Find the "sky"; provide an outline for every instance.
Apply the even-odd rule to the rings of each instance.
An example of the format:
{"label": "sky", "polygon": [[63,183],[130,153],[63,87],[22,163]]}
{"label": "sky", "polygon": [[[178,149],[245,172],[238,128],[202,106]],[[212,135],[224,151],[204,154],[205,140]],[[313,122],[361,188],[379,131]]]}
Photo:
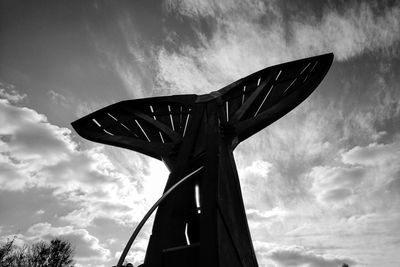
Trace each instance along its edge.
{"label": "sky", "polygon": [[[163,163],[132,151],[90,142],[78,136],[71,127],[71,122],[100,108],[123,100],[165,95],[191,93],[202,94],[219,89],[232,82],[268,66],[306,57],[333,52],[336,58],[325,79],[308,99],[284,117],[239,145],[234,152],[238,169],[250,229],[259,265],[263,267],[299,266],[308,267],[335,267],[346,263],[352,266],[400,266],[400,1],[241,0],[89,1],[41,1],[0,0],[0,241],[13,237],[18,245],[60,236],[71,241],[76,249],[76,266],[110,266],[115,264],[134,228],[163,191],[169,173]],[[150,218],[133,246],[128,259],[136,265],[142,262],[151,228]]]}

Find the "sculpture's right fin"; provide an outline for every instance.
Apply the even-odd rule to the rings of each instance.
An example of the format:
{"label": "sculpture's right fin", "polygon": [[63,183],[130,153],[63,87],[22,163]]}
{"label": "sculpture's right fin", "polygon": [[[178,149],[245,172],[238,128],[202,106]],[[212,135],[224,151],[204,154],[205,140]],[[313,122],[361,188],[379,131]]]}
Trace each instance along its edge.
{"label": "sculpture's right fin", "polygon": [[266,68],[239,80],[218,91],[221,95],[224,105],[225,119],[228,124],[234,127],[239,142],[244,140],[285,115],[308,97],[320,83],[331,66],[333,59],[333,54],[331,53],[286,63]]}

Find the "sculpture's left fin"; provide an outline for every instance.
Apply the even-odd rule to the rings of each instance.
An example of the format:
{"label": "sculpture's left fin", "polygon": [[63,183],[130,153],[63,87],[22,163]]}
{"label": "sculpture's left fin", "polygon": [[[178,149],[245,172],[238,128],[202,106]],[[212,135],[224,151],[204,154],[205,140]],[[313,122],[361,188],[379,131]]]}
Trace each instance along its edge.
{"label": "sculpture's left fin", "polygon": [[122,101],[99,110],[73,122],[72,126],[80,136],[92,141],[122,147],[136,151],[158,159],[172,156],[177,147],[186,133],[186,129],[190,120],[190,116],[196,95],[176,95],[178,96],[159,97]]}

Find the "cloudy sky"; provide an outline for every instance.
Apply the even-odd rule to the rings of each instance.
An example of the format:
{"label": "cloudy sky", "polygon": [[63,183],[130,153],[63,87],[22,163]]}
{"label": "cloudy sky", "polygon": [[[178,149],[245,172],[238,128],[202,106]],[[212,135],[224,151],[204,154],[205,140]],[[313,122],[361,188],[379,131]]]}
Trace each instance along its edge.
{"label": "cloudy sky", "polygon": [[[259,263],[261,267],[298,266],[340,266],[344,261],[351,266],[400,266],[400,1],[348,1],[241,0],[91,1],[36,1],[0,0],[0,240],[15,236],[18,244],[60,236],[70,240],[76,247],[77,266],[111,266],[117,259],[136,224],[162,192],[168,173],[162,163],[131,151],[93,143],[80,138],[70,127],[71,122],[99,108],[126,99],[185,93],[206,93],[220,88],[259,69],[283,62],[330,52],[335,53],[335,60],[327,76],[317,89],[304,103],[280,120],[238,146],[235,154],[251,231]],[[142,261],[151,227],[149,220],[128,258],[136,264]]]}

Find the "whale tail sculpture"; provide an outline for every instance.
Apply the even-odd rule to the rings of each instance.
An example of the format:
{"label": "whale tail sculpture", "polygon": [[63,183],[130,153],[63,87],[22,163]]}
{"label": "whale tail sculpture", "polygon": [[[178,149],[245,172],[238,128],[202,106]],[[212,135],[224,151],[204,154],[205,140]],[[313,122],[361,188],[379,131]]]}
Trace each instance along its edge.
{"label": "whale tail sculpture", "polygon": [[[333,54],[326,54],[269,67],[241,79],[219,90],[203,95],[188,94],[123,101],[101,109],[72,123],[75,130],[83,137],[92,141],[127,148],[164,161],[171,172],[168,179],[163,196],[151,211],[158,207],[143,266],[148,267],[192,266],[197,267],[254,267],[258,266],[248,226],[237,172],[233,156],[233,150],[238,144],[283,116],[298,105],[312,93],[326,75],[333,61]],[[135,234],[130,240],[118,264],[121,265],[134,239]]]}

